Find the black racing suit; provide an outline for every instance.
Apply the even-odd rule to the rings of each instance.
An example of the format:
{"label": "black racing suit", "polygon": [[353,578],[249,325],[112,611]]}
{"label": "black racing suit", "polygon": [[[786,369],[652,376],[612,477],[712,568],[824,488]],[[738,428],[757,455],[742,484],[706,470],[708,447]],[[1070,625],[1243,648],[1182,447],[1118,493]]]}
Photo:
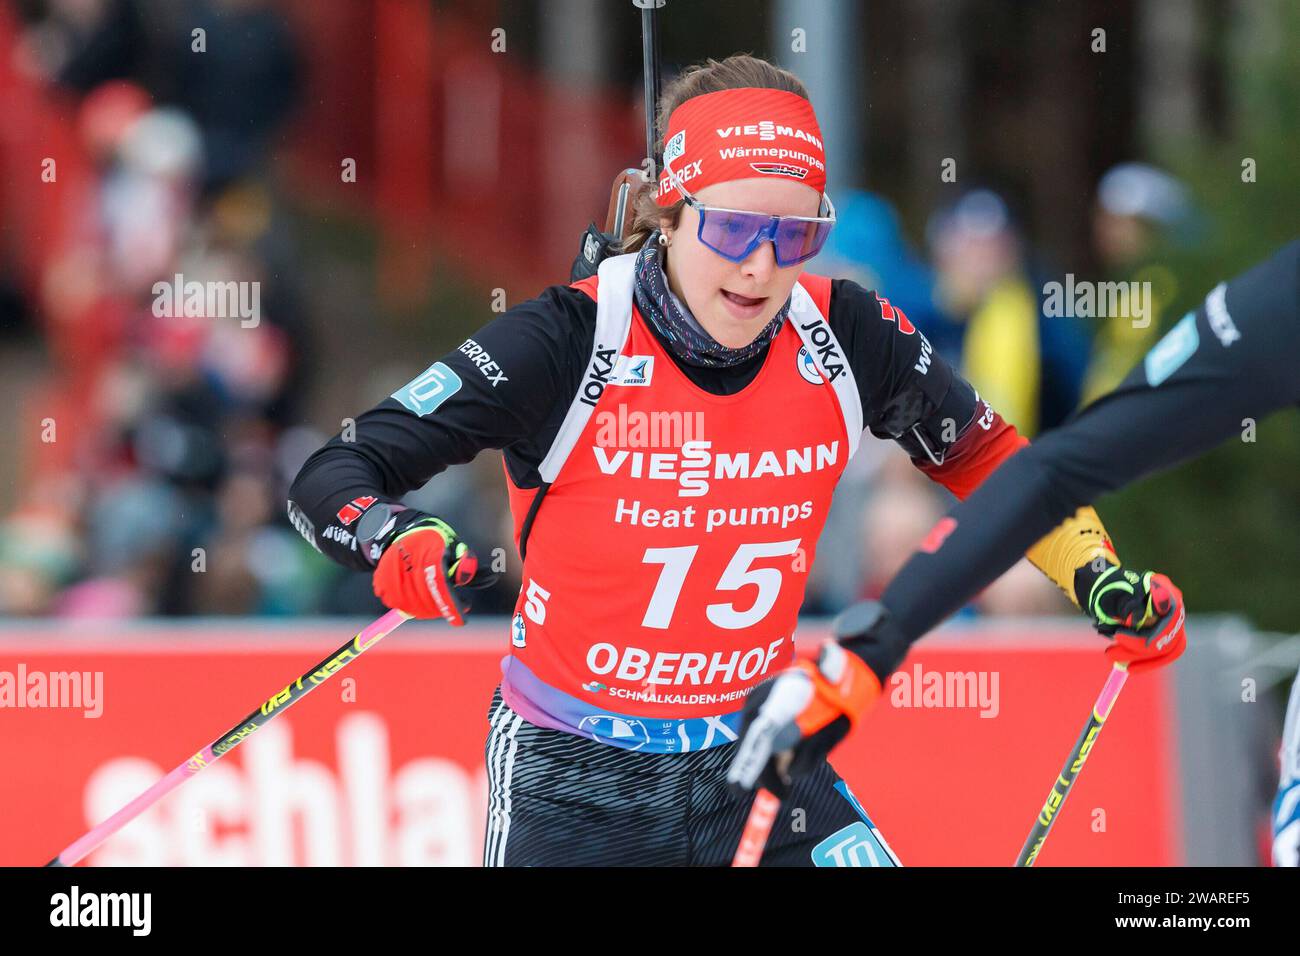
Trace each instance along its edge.
{"label": "black racing suit", "polygon": [[1229,439],[1241,436],[1258,418],[1300,401],[1300,246],[1298,239],[1245,273],[1218,286],[1159,341],[1114,392],[1100,398],[1070,421],[1014,455],[949,515],[957,523],[938,550],[912,556],[881,597],[897,623],[897,645],[886,655],[896,667],[906,652],[906,644],[926,633],[1010,567],[1030,546],[1078,508],[1149,473],[1196,456]]}
{"label": "black racing suit", "polygon": [[[291,487],[290,516],[307,539],[330,558],[359,569],[374,567],[375,555],[354,536],[361,522],[340,524],[349,502],[366,497],[391,503],[451,465],[468,462],[485,448],[503,449],[508,474],[521,489],[540,486],[538,470],[581,383],[595,334],[596,303],[573,286],[554,286],[491,322],[442,360],[461,380],[457,391],[419,415],[391,397],[357,418],[354,435],[336,437],[309,459]],[[491,728],[486,748],[491,802],[484,860],[487,864],[727,864],[736,847],[749,802],[727,794],[724,777],[732,745],[679,754],[643,754],[528,723],[500,702],[499,691],[489,713]],[[931,479],[964,484],[990,471],[1017,439],[1014,433],[895,311],[883,312],[879,299],[851,281],[833,280],[829,321],[856,375],[866,427],[877,437],[897,440]],[[799,785],[786,803],[789,826],[777,823],[764,863],[893,864],[894,859],[829,763]],[[674,360],[696,385],[714,394],[736,394],[753,380],[767,358],[765,352],[732,368],[705,368]],[[417,514],[401,511],[398,525]]]}

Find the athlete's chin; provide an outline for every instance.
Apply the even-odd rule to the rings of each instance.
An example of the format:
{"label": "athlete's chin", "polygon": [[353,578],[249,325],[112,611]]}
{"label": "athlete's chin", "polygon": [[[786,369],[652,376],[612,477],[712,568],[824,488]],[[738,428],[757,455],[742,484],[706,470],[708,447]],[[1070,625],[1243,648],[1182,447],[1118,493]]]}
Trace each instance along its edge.
{"label": "athlete's chin", "polygon": [[747,316],[736,315],[733,309],[728,308],[728,303],[720,302],[718,307],[712,311],[711,321],[704,328],[716,342],[727,348],[740,348],[750,344],[768,324],[775,314],[775,310],[765,308],[753,315]]}

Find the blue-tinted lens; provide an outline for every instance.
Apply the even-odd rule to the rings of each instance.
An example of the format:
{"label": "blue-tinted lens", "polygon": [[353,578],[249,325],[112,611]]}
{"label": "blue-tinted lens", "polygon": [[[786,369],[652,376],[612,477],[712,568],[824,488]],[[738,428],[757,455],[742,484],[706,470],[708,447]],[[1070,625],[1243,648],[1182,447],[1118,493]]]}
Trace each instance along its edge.
{"label": "blue-tinted lens", "polygon": [[793,219],[783,219],[778,222],[774,243],[777,263],[781,266],[790,266],[807,260],[818,254],[821,250],[830,234],[831,223],[816,222]]}
{"label": "blue-tinted lens", "polygon": [[758,243],[760,237],[768,231],[772,218],[767,215],[737,211],[710,209],[699,209],[700,222],[699,239],[709,248],[731,261],[743,261]]}

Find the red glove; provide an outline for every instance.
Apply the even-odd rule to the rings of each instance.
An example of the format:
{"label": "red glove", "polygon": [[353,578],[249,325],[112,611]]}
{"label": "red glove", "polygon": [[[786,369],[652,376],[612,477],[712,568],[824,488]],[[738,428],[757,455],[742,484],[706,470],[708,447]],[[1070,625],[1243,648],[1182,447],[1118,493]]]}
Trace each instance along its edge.
{"label": "red glove", "polygon": [[478,576],[478,559],[450,526],[440,519],[430,516],[413,523],[386,546],[373,574],[373,591],[388,608],[400,610],[416,618],[443,617],[454,626],[463,626],[469,605],[453,588],[468,586],[487,586],[496,576],[492,575],[485,580]]}
{"label": "red glove", "polygon": [[1115,565],[1107,568],[1092,584],[1084,607],[1100,632],[1113,640],[1105,652],[1112,662],[1127,664],[1131,673],[1167,665],[1177,659],[1186,650],[1185,609],[1182,593],[1167,576],[1150,571],[1139,573]]}

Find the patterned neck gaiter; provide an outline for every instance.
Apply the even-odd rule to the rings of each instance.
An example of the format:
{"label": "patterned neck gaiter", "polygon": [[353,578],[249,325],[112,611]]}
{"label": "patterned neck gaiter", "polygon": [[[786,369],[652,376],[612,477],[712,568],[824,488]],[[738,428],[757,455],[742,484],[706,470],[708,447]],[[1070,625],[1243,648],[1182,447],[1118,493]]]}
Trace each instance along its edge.
{"label": "patterned neck gaiter", "polygon": [[679,302],[668,287],[663,267],[664,248],[658,242],[660,233],[657,229],[651,235],[636,259],[634,293],[635,301],[640,312],[659,332],[677,358],[689,364],[702,367],[727,367],[737,365],[761,353],[771,342],[783,326],[790,308],[789,299],[752,342],[739,348],[727,348],[712,338]]}

